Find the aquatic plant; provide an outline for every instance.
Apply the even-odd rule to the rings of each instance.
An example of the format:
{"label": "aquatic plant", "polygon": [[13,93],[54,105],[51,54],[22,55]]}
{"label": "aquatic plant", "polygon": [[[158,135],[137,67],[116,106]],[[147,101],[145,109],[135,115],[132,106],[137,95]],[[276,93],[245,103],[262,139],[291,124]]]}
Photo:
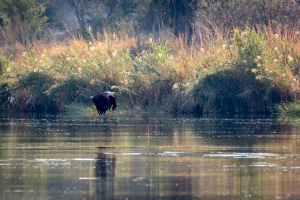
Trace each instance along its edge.
{"label": "aquatic plant", "polygon": [[297,102],[281,103],[276,105],[275,107],[275,111],[279,112],[283,114],[288,114],[299,115],[300,113],[300,104],[298,100]]}

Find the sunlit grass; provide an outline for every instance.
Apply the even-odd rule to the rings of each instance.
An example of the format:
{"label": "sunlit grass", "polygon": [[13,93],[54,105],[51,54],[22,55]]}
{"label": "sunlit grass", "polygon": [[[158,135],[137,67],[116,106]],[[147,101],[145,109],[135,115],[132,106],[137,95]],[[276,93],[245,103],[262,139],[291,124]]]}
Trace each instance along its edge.
{"label": "sunlit grass", "polygon": [[[188,46],[183,38],[170,35],[166,38],[155,38],[143,35],[129,35],[123,32],[115,33],[106,32],[89,41],[79,37],[70,38],[64,42],[52,42],[48,44],[35,42],[31,50],[21,52],[2,68],[4,76],[1,80],[1,103],[2,109],[20,110],[72,110],[78,112],[87,108],[86,104],[91,103],[89,97],[107,90],[117,90],[118,101],[125,108],[139,108],[172,112],[218,111],[220,105],[226,110],[229,104],[237,102],[237,106],[246,106],[249,112],[259,103],[271,106],[279,101],[289,99],[296,101],[299,95],[299,74],[298,53],[300,49],[300,44],[297,33],[281,35],[267,28],[263,30],[257,30],[249,27],[242,29],[237,29],[227,36],[219,33],[218,37],[194,38]],[[242,98],[243,105],[238,104]]]}

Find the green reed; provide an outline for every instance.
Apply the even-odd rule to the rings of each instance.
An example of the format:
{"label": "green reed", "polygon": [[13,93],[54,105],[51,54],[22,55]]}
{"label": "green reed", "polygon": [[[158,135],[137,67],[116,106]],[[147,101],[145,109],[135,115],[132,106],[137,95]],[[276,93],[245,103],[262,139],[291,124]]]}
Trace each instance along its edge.
{"label": "green reed", "polygon": [[117,92],[117,100],[123,110],[135,109],[134,110],[146,109],[154,111],[175,112],[197,112],[201,111],[212,112],[224,111],[241,112],[262,112],[282,101],[297,101],[299,92],[299,77],[298,52],[299,41],[291,42],[290,37],[275,34],[267,29],[263,31],[247,26],[243,29],[236,29],[228,36],[224,37],[221,33],[215,38],[210,38],[202,45],[194,43],[186,45],[181,38],[156,38],[141,36],[134,36],[130,37],[124,33],[106,33],[88,41],[81,38],[72,38],[66,43],[54,42],[50,44],[39,46],[21,54],[7,64],[1,78],[0,90],[1,110],[24,111],[28,110],[39,111],[51,111],[76,110],[76,105],[89,105],[91,102],[89,97],[107,90],[113,90]]}

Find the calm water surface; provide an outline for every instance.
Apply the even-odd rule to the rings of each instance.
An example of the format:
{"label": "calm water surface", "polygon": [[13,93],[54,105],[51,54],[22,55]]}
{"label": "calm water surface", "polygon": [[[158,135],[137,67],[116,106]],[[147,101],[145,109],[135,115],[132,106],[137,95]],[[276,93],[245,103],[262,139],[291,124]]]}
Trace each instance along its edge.
{"label": "calm water surface", "polygon": [[259,115],[186,115],[114,114],[109,114],[104,116],[74,114],[52,115],[30,114],[10,115],[2,114],[0,120],[0,199],[6,200],[15,199],[70,199],[74,200],[103,199],[129,200],[134,199],[231,199],[300,199],[300,119],[279,119],[275,116]]}

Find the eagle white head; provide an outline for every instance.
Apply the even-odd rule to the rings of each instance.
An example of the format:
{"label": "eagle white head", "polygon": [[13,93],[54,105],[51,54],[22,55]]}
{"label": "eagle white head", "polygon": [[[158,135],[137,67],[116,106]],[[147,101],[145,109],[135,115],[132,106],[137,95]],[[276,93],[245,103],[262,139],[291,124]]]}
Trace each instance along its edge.
{"label": "eagle white head", "polygon": [[108,91],[104,91],[106,92],[103,92],[103,94],[107,94],[107,96],[111,96],[115,94],[115,92]]}

